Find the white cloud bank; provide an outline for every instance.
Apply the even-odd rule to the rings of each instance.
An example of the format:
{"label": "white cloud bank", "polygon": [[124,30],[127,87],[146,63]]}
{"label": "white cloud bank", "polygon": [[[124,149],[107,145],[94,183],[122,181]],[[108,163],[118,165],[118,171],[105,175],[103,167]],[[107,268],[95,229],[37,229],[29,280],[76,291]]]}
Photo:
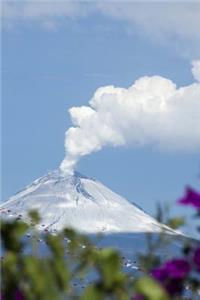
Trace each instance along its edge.
{"label": "white cloud bank", "polygon": [[4,0],[0,6],[2,19],[2,26],[8,28],[15,28],[20,24],[38,24],[47,30],[55,30],[62,26],[68,24],[67,20],[72,19],[77,20],[94,16],[100,14],[109,18],[114,22],[106,25],[115,27],[116,22],[121,21],[124,31],[129,34],[136,33],[149,38],[155,43],[162,43],[178,50],[183,55],[189,58],[198,56],[200,49],[200,1],[180,1],[166,0],[155,1],[151,0],[141,1],[129,0],[131,1],[90,0],[86,1],[82,0],[77,1],[65,0]]}
{"label": "white cloud bank", "polygon": [[149,34],[153,36],[154,38],[171,36],[199,40],[200,38],[199,26],[200,26],[200,1],[162,1],[164,0],[156,1],[148,1],[128,1],[124,3],[123,1],[109,2],[111,1],[100,1],[97,5],[98,9],[104,14],[112,17],[119,20],[123,20],[129,22],[129,24],[136,25],[144,31]]}
{"label": "white cloud bank", "polygon": [[24,24],[28,23],[39,24],[44,28],[48,30],[52,30],[56,29],[65,23],[67,19],[74,19],[86,16],[89,12],[89,7],[82,2],[75,1],[61,0],[23,0],[4,0],[0,6],[1,12],[2,24],[9,28],[15,28],[19,24]]}
{"label": "white cloud bank", "polygon": [[195,79],[200,82],[200,60],[195,60],[197,61],[193,61],[192,64],[192,73]]}
{"label": "white cloud bank", "polygon": [[191,40],[200,41],[199,27],[200,25],[200,1],[162,1],[133,1],[116,1],[102,0],[98,1],[92,0],[87,1],[53,0],[4,0],[2,3],[2,19],[7,22],[16,24],[17,21],[36,21],[45,26],[45,24],[52,23],[56,26],[63,24],[65,19],[70,18],[77,18],[99,13],[108,16],[113,19],[126,21],[130,26],[138,26],[142,31],[151,35],[155,38],[161,37],[172,36],[184,38]]}
{"label": "white cloud bank", "polygon": [[162,150],[179,151],[200,151],[200,61],[193,61],[192,66],[192,71],[196,82],[190,85],[178,88],[171,80],[158,76],[146,77],[142,77],[137,80],[128,88],[123,88],[111,86],[107,86],[97,89],[88,106],[74,107],[70,108],[69,111],[73,126],[66,131],[65,144],[66,156],[60,167],[65,173],[72,173],[77,163],[81,157],[100,150],[106,146],[117,146],[130,145],[134,147],[149,145]]}

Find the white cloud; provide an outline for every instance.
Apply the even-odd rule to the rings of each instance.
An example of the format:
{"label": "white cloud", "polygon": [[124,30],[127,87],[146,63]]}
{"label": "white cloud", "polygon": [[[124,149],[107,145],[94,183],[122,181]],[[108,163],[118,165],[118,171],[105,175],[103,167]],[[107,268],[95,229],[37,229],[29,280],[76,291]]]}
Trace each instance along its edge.
{"label": "white cloud", "polygon": [[10,27],[15,27],[18,22],[32,22],[40,24],[46,29],[53,30],[65,24],[66,19],[70,18],[81,18],[98,13],[104,15],[116,21],[122,20],[126,32],[130,32],[135,31],[152,39],[157,43],[162,42],[170,45],[170,47],[177,47],[180,52],[187,56],[193,57],[199,54],[200,48],[200,1],[139,1],[112,1],[106,0],[96,1],[92,1],[44,0],[43,1],[37,0],[4,0],[2,6],[2,15],[3,23]]}
{"label": "white cloud", "polygon": [[55,29],[55,26],[59,26],[67,18],[75,18],[82,17],[88,14],[88,9],[84,2],[69,1],[65,0],[60,1],[46,0],[41,1],[37,0],[24,0],[20,1],[16,0],[9,1],[3,1],[2,6],[2,13],[1,13],[3,21],[7,24],[12,25],[16,25],[16,22],[23,21],[29,22],[32,21],[36,22],[42,25],[42,26],[51,30],[52,28]]}
{"label": "white cloud", "polygon": [[187,1],[183,2],[158,1],[154,2],[153,1],[145,2],[130,2],[124,3],[119,1],[114,3],[105,2],[103,1],[98,4],[99,9],[105,14],[117,19],[125,20],[132,24],[139,26],[139,27],[155,37],[156,36],[179,36],[185,38],[196,39],[200,39],[200,2],[191,2]]}
{"label": "white cloud", "polygon": [[[200,151],[200,82],[195,82],[190,85],[178,88],[171,80],[159,76],[145,77],[137,79],[128,89],[111,86],[102,87],[96,90],[93,97],[89,103],[89,106],[73,107],[69,110],[73,126],[66,131],[65,146],[66,156],[61,165],[61,169],[66,172],[72,172],[79,159],[83,156],[99,150],[106,146],[116,146],[131,145],[134,147],[149,145],[165,151]],[[196,79],[199,80],[200,70],[200,61],[194,61],[192,70]]]}
{"label": "white cloud", "polygon": [[196,60],[195,59],[192,63],[192,73],[195,79],[200,82],[200,61]]}
{"label": "white cloud", "polygon": [[200,49],[200,1],[171,1],[158,1],[138,2],[134,1],[125,3],[121,2],[110,3],[105,1],[99,3],[98,8],[102,13],[116,20],[121,20],[127,24],[127,32],[138,32],[146,37],[152,39],[154,43],[160,43],[168,45],[178,50],[178,52],[187,57],[192,57],[199,55]]}

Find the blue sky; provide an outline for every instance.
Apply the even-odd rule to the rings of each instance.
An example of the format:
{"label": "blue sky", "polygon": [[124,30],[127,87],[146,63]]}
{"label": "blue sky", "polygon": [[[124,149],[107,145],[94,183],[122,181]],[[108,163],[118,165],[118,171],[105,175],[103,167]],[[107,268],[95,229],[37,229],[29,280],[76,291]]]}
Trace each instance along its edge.
{"label": "blue sky", "polygon": [[[149,14],[151,21],[160,12],[158,20],[148,24],[148,20],[141,14],[143,2],[139,7],[137,18],[129,12],[134,10],[134,6],[128,7],[128,3],[121,3],[123,10],[121,16],[117,9],[117,3],[109,3],[110,7],[91,7],[83,1],[80,7],[65,11],[55,2],[44,2],[44,6],[40,7],[39,2],[21,1],[13,3],[5,2],[2,25],[2,172],[2,200],[6,199],[38,177],[53,169],[57,168],[64,157],[64,135],[67,128],[72,125],[67,110],[73,106],[87,105],[97,88],[107,85],[112,85],[126,88],[141,76],[159,75],[170,79],[179,86],[189,85],[194,81],[191,71],[191,60],[200,58],[200,38],[198,27],[200,7],[190,3],[185,9],[184,3],[175,7],[169,2],[168,11],[177,13],[170,22],[170,14],[162,18],[166,9],[155,3],[151,3]],[[177,151],[160,151],[149,146],[139,147],[123,146],[125,147],[105,147],[103,150],[84,157],[79,161],[77,169],[84,174],[98,179],[115,191],[140,205],[147,211],[153,214],[156,201],[173,203],[181,195],[186,184],[190,184],[195,187],[199,187],[200,161],[198,148],[191,152]],[[23,16],[18,15],[19,6],[24,7]],[[174,206],[174,213],[186,211]],[[190,10],[196,12],[190,21]],[[181,23],[182,16],[189,25]],[[67,7],[70,2],[61,2]]]}

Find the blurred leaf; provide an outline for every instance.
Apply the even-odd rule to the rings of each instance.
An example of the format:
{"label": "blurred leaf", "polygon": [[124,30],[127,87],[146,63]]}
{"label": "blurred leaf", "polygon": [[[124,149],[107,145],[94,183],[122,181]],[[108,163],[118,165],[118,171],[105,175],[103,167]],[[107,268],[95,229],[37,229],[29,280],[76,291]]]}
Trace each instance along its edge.
{"label": "blurred leaf", "polygon": [[183,246],[182,250],[183,254],[187,256],[191,253],[192,249],[192,248],[189,242],[188,242]]}
{"label": "blurred leaf", "polygon": [[106,299],[103,296],[103,292],[100,290],[95,286],[91,286],[87,287],[80,298],[80,300],[101,300]]}
{"label": "blurred leaf", "polygon": [[32,210],[28,212],[30,213],[28,214],[30,218],[32,223],[35,225],[39,223],[40,221],[40,217],[37,211],[36,210]]}
{"label": "blurred leaf", "polygon": [[176,229],[184,225],[185,223],[185,219],[182,217],[175,217],[177,218],[173,218],[168,220],[168,224],[167,225],[173,229]]}
{"label": "blurred leaf", "polygon": [[190,282],[189,280],[190,284],[191,289],[195,292],[198,292],[200,287],[200,282],[198,278],[190,278]]}
{"label": "blurred leaf", "polygon": [[141,294],[147,298],[144,299],[149,300],[170,300],[170,299],[163,288],[159,285],[156,281],[149,277],[143,277],[136,281],[135,285],[135,289],[138,294]]}
{"label": "blurred leaf", "polygon": [[163,222],[163,212],[162,207],[160,203],[157,203],[156,207],[157,209],[156,218],[158,222]]}
{"label": "blurred leaf", "polygon": [[119,273],[121,264],[120,263],[120,258],[118,254],[115,250],[107,248],[108,249],[103,249],[99,252],[98,259],[98,268],[102,277],[105,286],[106,286],[109,288],[116,280],[120,279]]}
{"label": "blurred leaf", "polygon": [[7,250],[19,252],[22,248],[23,247],[23,243],[22,238],[28,228],[28,225],[20,221],[14,221],[11,223],[6,223],[2,222],[1,227],[1,233],[3,244],[3,245]]}
{"label": "blurred leaf", "polygon": [[147,253],[149,254],[145,255],[140,254],[138,257],[140,268],[145,271],[151,270],[152,269],[160,265],[160,256],[157,255],[152,253]]}
{"label": "blurred leaf", "polygon": [[46,236],[46,242],[52,252],[56,257],[59,256],[64,256],[64,247],[63,242],[59,236],[60,235],[54,236],[50,234],[49,234],[47,235]]}

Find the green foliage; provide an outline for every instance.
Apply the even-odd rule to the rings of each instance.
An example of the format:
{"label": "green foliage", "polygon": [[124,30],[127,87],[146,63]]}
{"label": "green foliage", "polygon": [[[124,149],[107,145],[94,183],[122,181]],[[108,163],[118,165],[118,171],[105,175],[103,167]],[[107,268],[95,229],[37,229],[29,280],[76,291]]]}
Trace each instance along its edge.
{"label": "green foliage", "polygon": [[28,214],[33,225],[35,225],[39,223],[40,219],[40,217],[37,211],[36,210],[32,210],[28,212],[30,213]]}
{"label": "green foliage", "polygon": [[97,285],[92,285],[85,289],[84,293],[83,294],[80,299],[83,300],[93,299],[98,300],[102,300],[103,298],[103,293],[101,289],[102,288]]}
{"label": "green foliage", "polygon": [[15,221],[11,223],[2,223],[1,226],[1,232],[3,239],[4,245],[5,247],[8,251],[19,252],[21,251],[23,247],[23,243],[21,239],[22,236],[24,235],[28,228],[28,225],[24,223]]}
{"label": "green foliage", "polygon": [[172,228],[173,229],[177,229],[184,225],[185,223],[185,218],[181,217],[177,217],[175,218],[169,219],[168,224],[168,226]]}
{"label": "green foliage", "polygon": [[[33,211],[29,215],[32,221],[30,226],[18,220],[11,222],[2,222],[1,228],[4,256],[2,263],[2,271],[3,275],[2,284],[2,292],[6,299],[11,300],[15,299],[15,292],[19,290],[23,295],[24,299],[31,300],[39,299],[46,300],[75,299],[73,298],[90,299],[105,299],[111,296],[122,300],[127,299],[126,283],[125,276],[122,272],[121,260],[119,254],[115,251],[111,249],[106,249],[98,250],[85,236],[81,235],[70,229],[65,229],[57,235],[45,234],[43,239],[48,250],[48,252],[44,257],[38,248],[38,239],[39,235],[36,229],[33,225],[38,223],[39,217],[37,213]],[[96,274],[97,279],[81,293],[76,291],[73,287],[73,281],[78,278],[83,278],[91,271]],[[30,239],[23,238],[28,232],[31,237]],[[66,243],[64,239],[67,239]]]}
{"label": "green foliage", "polygon": [[145,276],[136,281],[135,288],[136,292],[145,296],[147,299],[152,300],[170,300],[170,299],[166,292],[156,281],[149,277],[145,277]]}
{"label": "green foliage", "polygon": [[[47,250],[46,254],[41,253],[39,245],[40,241],[40,236],[36,228],[40,218],[36,211],[32,211],[28,214],[32,223],[29,225],[19,220],[14,220],[10,222],[3,221],[1,225],[1,231],[4,257],[2,261],[2,293],[5,300],[18,300],[16,293],[20,293],[20,300],[63,300],[67,299],[94,300],[123,300],[134,299],[138,294],[143,296],[144,300],[158,300],[181,299],[169,297],[166,290],[148,274],[150,270],[161,265],[161,258],[156,252],[169,244],[169,240],[163,232],[156,239],[149,233],[146,237],[147,250],[146,254],[138,254],[138,259],[143,275],[136,279],[131,277],[131,275],[123,272],[122,262],[120,254],[116,250],[109,248],[99,249],[95,247],[87,237],[78,233],[71,229],[67,228],[55,235],[47,233],[41,238]],[[92,274],[94,280],[88,284],[82,289],[74,287],[74,281],[82,281]],[[168,217],[167,222],[174,228],[179,227],[183,222],[182,218],[169,219]],[[189,282],[192,290],[196,293],[199,287],[199,281],[195,278],[191,278]],[[192,251],[190,244],[186,244],[183,249],[183,256],[190,258]],[[161,207],[159,207],[158,217],[161,222],[164,214]],[[27,233],[30,238],[24,238]]]}

